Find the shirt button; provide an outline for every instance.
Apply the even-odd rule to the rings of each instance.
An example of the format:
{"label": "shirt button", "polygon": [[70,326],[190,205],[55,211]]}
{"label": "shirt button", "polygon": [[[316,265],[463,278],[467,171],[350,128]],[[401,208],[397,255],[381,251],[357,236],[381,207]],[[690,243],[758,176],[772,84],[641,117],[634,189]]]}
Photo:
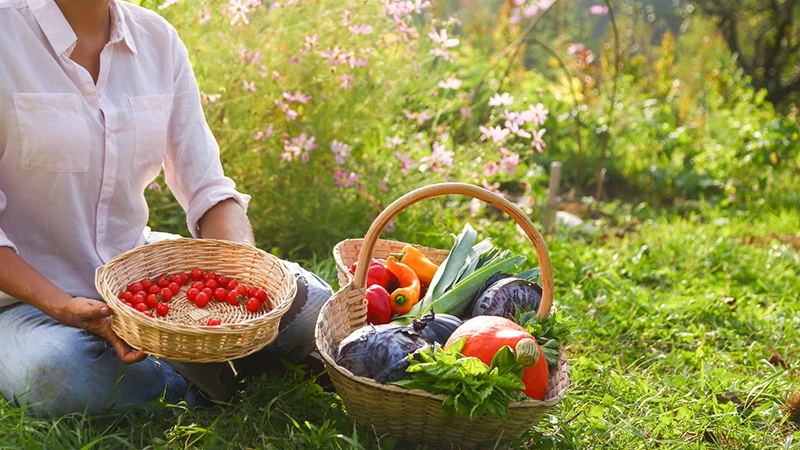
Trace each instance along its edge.
{"label": "shirt button", "polygon": [[84,88],[84,93],[88,95],[89,94],[91,94],[94,90],[92,86],[90,85],[86,85]]}

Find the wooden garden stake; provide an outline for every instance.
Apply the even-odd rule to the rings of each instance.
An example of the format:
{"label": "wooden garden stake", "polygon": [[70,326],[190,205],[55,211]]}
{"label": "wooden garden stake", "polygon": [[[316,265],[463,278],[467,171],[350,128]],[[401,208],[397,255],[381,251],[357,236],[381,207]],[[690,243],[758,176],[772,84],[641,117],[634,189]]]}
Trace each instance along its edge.
{"label": "wooden garden stake", "polygon": [[548,191],[548,195],[545,206],[542,222],[543,227],[546,232],[550,232],[555,231],[556,223],[556,214],[558,206],[558,195],[560,187],[560,178],[562,163],[555,161],[551,163],[550,170],[550,175]]}

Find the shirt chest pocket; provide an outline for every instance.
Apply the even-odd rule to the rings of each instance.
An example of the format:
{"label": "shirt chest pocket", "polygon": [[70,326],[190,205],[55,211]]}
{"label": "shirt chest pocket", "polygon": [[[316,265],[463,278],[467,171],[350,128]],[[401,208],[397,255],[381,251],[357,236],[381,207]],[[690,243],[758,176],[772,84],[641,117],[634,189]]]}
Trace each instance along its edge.
{"label": "shirt chest pocket", "polygon": [[152,176],[156,176],[164,160],[168,143],[168,126],[171,113],[173,99],[173,95],[148,95],[128,98],[133,112],[135,131],[135,149],[132,167],[134,171],[146,170],[154,172]]}
{"label": "shirt chest pocket", "polygon": [[90,138],[88,124],[81,105],[80,97],[76,94],[14,93],[13,99],[21,140],[21,163],[23,170],[53,172],[88,172],[90,158]]}

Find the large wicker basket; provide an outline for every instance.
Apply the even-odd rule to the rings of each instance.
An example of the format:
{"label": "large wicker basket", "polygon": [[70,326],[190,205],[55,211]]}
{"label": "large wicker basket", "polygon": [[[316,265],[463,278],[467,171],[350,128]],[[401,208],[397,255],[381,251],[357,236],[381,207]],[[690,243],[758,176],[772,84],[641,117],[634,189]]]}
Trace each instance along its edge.
{"label": "large wicker basket", "polygon": [[[442,407],[443,397],[419,390],[408,390],[381,384],[366,378],[356,376],[334,362],[339,343],[353,331],[366,325],[365,279],[368,262],[372,257],[383,258],[400,249],[405,243],[377,239],[389,221],[408,206],[431,197],[453,194],[472,196],[497,207],[512,217],[520,226],[534,245],[541,270],[543,294],[539,315],[544,318],[551,312],[553,291],[553,280],[549,256],[544,241],[527,216],[509,201],[480,187],[461,183],[441,183],[418,189],[409,193],[392,203],[375,219],[364,239],[352,239],[341,242],[333,249],[342,287],[322,308],[316,327],[316,343],[322,355],[334,386],[344,403],[349,416],[360,428],[374,426],[377,433],[392,435],[404,441],[428,445],[432,448],[471,447],[481,443],[495,443],[500,439],[518,438],[564,397],[570,382],[569,363],[562,349],[557,367],[551,367],[549,384],[545,401],[529,400],[510,404],[508,418],[501,420],[487,411],[474,421],[464,417],[447,418]],[[434,262],[440,263],[448,254],[446,250],[418,247]],[[349,267],[354,261],[358,262],[356,273],[351,276]]]}
{"label": "large wicker basket", "polygon": [[[154,243],[136,248],[117,256],[96,271],[96,288],[114,314],[114,331],[131,346],[150,355],[186,362],[219,362],[244,357],[261,349],[277,338],[279,322],[290,307],[297,290],[295,279],[289,269],[277,258],[252,246],[217,240],[179,239]],[[240,306],[232,306],[225,302],[211,301],[206,308],[200,309],[186,299],[186,286],[170,301],[170,313],[163,317],[151,318],[123,304],[117,297],[131,283],[147,278],[153,279],[164,273],[171,274],[190,271],[195,267],[225,275],[247,285],[262,288],[268,293],[268,299],[260,311],[253,313]],[[222,325],[206,326],[209,318],[219,319]]]}

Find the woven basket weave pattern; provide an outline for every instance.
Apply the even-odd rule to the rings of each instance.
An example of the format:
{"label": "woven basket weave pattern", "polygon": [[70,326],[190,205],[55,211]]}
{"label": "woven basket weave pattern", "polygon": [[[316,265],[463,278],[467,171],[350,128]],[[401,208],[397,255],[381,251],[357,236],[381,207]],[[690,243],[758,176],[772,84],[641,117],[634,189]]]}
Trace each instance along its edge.
{"label": "woven basket weave pattern", "polygon": [[[553,406],[563,398],[570,383],[569,365],[565,353],[561,349],[557,366],[552,367],[545,401],[531,400],[510,404],[508,418],[503,421],[487,411],[474,421],[461,417],[447,418],[442,407],[443,396],[417,390],[408,390],[381,384],[366,378],[358,377],[334,363],[339,343],[353,331],[366,325],[366,304],[363,278],[359,287],[357,277],[349,273],[349,267],[354,262],[368,261],[367,257],[384,258],[401,249],[406,243],[377,239],[375,233],[383,229],[381,224],[386,222],[408,204],[402,199],[414,196],[412,202],[444,193],[473,193],[477,188],[454,183],[444,183],[412,192],[388,207],[371,227],[365,239],[351,239],[338,243],[333,252],[340,282],[343,286],[322,309],[317,324],[317,345],[324,359],[334,386],[344,403],[351,419],[360,427],[374,426],[379,434],[387,433],[407,442],[423,443],[435,448],[457,445],[468,448],[482,442],[493,442],[500,438],[516,438],[531,427]],[[540,315],[547,315],[552,301],[552,276],[545,246],[527,217],[517,220],[530,236],[538,237],[539,241],[534,241],[542,270],[545,297]],[[449,253],[445,250],[416,246],[430,259],[439,264]],[[368,255],[362,247],[369,244],[371,236],[373,244],[372,250]],[[484,193],[480,195],[493,201],[493,194]],[[431,193],[425,189],[437,189]]]}
{"label": "woven basket weave pattern", "polygon": [[[113,330],[124,340],[133,347],[151,355],[185,362],[219,362],[243,357],[259,350],[277,338],[279,321],[291,305],[296,293],[296,282],[288,268],[277,258],[251,246],[216,240],[179,239],[149,244],[119,255],[96,271],[96,287],[115,315]],[[195,267],[229,277],[249,286],[260,287],[268,293],[268,299],[259,312],[251,313],[243,306],[234,306],[212,300],[206,308],[198,308],[186,299],[186,287],[169,302],[170,310],[168,316],[151,318],[123,304],[117,297],[132,283],[144,279],[154,279],[160,275],[191,271]],[[218,318],[221,322],[221,326],[205,327],[209,318]]]}

